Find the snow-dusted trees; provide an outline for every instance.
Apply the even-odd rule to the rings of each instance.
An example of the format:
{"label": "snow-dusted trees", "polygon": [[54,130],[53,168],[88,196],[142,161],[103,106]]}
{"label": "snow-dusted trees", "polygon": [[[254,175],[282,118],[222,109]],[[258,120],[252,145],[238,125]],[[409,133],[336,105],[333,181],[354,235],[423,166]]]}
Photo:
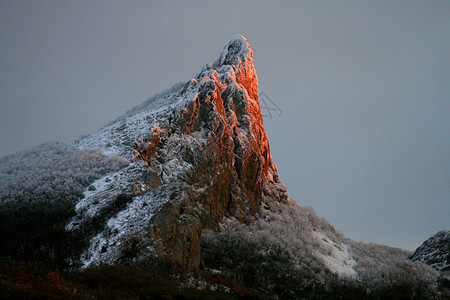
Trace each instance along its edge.
{"label": "snow-dusted trees", "polygon": [[[250,224],[242,224],[236,221],[229,221],[223,230],[218,233],[211,231],[205,232],[202,237],[202,257],[205,267],[216,270],[223,274],[231,274],[232,277],[240,282],[244,282],[246,286],[252,286],[269,295],[272,293],[284,299],[337,296],[341,296],[344,292],[348,298],[360,294],[358,287],[349,281],[339,279],[338,276],[329,271],[318,257],[312,254],[321,246],[314,237],[315,231],[327,232],[335,240],[344,239],[327,221],[316,216],[312,208],[292,206],[272,203],[262,209],[259,218]],[[340,286],[342,291],[333,291],[335,286]]]}
{"label": "snow-dusted trees", "polygon": [[432,293],[428,288],[435,284],[438,272],[434,270],[425,264],[413,262],[408,259],[410,253],[404,250],[376,244],[367,244],[359,242],[353,242],[354,256],[357,262],[356,267],[361,284],[365,289],[369,291],[374,298],[381,299],[393,298],[398,299],[403,299],[408,295],[416,295],[414,299],[432,299]]}
{"label": "snow-dusted trees", "polygon": [[[223,275],[227,274],[247,286],[251,286],[269,295],[273,293],[281,298],[334,299],[431,299],[435,293],[432,288],[438,274],[426,265],[408,261],[409,252],[403,250],[381,245],[359,243],[346,238],[335,230],[327,221],[318,217],[311,208],[275,204],[271,203],[262,209],[260,217],[250,224],[229,221],[220,232],[206,231],[202,237],[202,257],[205,268],[213,269]],[[356,262],[353,267],[357,277],[342,277],[332,273],[323,259],[323,255],[334,256],[330,243],[337,245],[347,244],[351,256]],[[321,240],[326,239],[326,244]]]}
{"label": "snow-dusted trees", "polygon": [[35,202],[50,201],[75,201],[82,195],[83,189],[100,176],[116,170],[126,165],[126,161],[120,157],[104,157],[100,152],[91,150],[82,150],[57,142],[48,142],[30,150],[16,153],[0,159],[0,204],[4,204],[9,202],[31,204]]}
{"label": "snow-dusted trees", "polygon": [[107,158],[96,151],[80,150],[71,146],[56,142],[43,144],[33,149],[3,157],[0,162],[0,256],[16,259],[24,259],[28,261],[38,260],[60,264],[64,257],[69,258],[71,250],[76,249],[76,238],[68,236],[64,230],[65,221],[74,214],[74,204],[82,196],[83,190],[96,179],[108,173],[119,169],[128,163],[122,158],[118,157]]}

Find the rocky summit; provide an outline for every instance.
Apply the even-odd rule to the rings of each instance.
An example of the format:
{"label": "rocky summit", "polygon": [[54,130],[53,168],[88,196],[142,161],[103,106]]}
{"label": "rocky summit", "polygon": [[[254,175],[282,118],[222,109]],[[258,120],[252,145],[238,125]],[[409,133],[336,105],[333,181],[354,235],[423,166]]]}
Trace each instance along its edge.
{"label": "rocky summit", "polygon": [[191,269],[198,269],[200,265],[200,242],[203,229],[217,229],[224,218],[232,218],[244,223],[258,213],[262,200],[286,203],[288,198],[285,188],[279,179],[276,166],[272,160],[258,100],[258,81],[253,62],[253,52],[246,38],[240,35],[232,39],[224,48],[218,59],[210,66],[206,66],[186,84],[176,86],[173,91],[151,100],[127,115],[94,134],[77,141],[78,148],[97,148],[109,156],[120,155],[134,162],[115,173],[96,180],[86,192],[84,197],[76,206],[77,214],[67,226],[68,231],[85,230],[95,224],[103,224],[101,229],[90,230],[92,235],[88,248],[81,257],[82,266],[87,266],[120,261],[123,247],[131,242],[145,245],[140,253],[135,253],[136,258],[143,255],[163,255],[171,261]]}

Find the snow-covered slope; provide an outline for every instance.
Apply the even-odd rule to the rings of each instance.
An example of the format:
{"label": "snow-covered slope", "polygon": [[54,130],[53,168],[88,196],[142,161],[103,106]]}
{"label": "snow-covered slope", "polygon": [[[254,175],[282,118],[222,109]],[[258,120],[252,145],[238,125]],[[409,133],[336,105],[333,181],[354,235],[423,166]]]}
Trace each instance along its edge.
{"label": "snow-covered slope", "polygon": [[119,118],[113,123],[101,129],[95,133],[79,140],[75,142],[75,146],[82,149],[100,149],[106,156],[120,155],[130,159],[134,156],[134,151],[132,150],[133,142],[146,136],[155,123],[160,126],[167,125],[169,119],[180,113],[187,103],[192,100],[195,94],[190,93],[180,94],[180,88],[177,90],[173,91],[159,97],[153,98],[151,102],[142,107],[137,107],[134,114],[127,113],[124,117]]}
{"label": "snow-covered slope", "polygon": [[437,233],[425,241],[421,246],[417,248],[413,255],[411,256],[411,260],[416,261],[420,261],[425,263],[440,271],[450,271],[450,230],[442,230]]}

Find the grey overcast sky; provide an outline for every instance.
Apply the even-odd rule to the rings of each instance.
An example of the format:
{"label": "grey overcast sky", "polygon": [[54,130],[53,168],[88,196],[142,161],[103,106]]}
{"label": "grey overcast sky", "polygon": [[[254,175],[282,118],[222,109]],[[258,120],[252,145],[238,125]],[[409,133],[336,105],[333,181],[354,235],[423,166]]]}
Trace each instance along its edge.
{"label": "grey overcast sky", "polygon": [[259,78],[259,86],[284,113],[264,120],[270,141],[271,151],[290,196],[301,205],[310,206],[350,238],[413,250],[424,240],[439,230],[450,228],[450,73],[450,1],[237,1],[231,2],[137,1],[6,1],[0,0],[0,156],[33,147],[45,141],[56,140],[70,143],[83,134],[91,133],[147,98],[177,82],[189,80],[207,63],[211,63],[230,39],[237,34],[244,34],[254,50],[254,62]]}

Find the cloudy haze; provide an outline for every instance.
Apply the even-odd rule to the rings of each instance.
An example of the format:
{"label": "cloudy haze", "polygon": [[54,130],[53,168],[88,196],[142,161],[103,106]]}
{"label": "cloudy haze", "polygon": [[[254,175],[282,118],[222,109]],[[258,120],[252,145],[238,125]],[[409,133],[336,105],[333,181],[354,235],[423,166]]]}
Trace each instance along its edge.
{"label": "cloudy haze", "polygon": [[147,98],[177,82],[189,80],[207,63],[211,63],[230,39],[237,34],[243,34],[252,46],[260,87],[282,111],[264,119],[273,157],[290,196],[301,205],[311,206],[339,230],[354,239],[413,249],[436,231],[450,228],[450,138],[449,29],[450,1],[360,1],[231,2],[226,4],[211,2],[190,2],[98,1],[0,1],[0,156],[27,149],[50,139],[71,143],[82,134],[91,133]]}

